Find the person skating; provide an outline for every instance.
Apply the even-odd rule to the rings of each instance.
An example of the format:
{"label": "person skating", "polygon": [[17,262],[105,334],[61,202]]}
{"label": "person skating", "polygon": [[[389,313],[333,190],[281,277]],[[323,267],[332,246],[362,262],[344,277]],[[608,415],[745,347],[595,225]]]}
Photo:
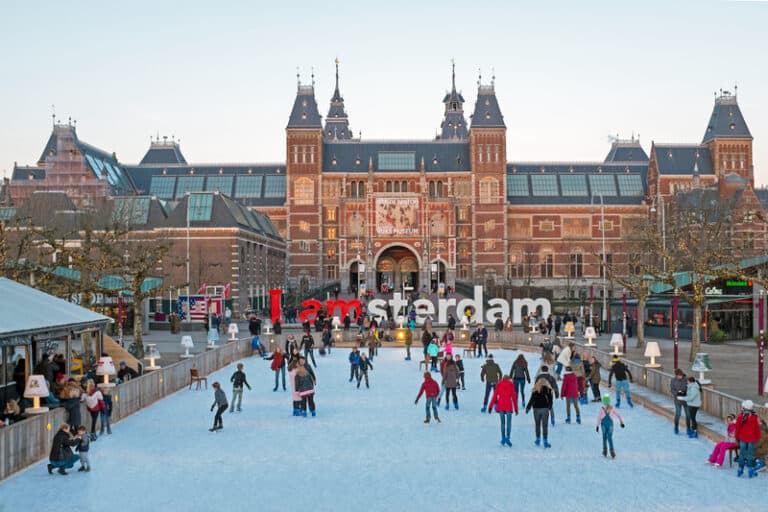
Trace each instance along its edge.
{"label": "person skating", "polygon": [[566,347],[562,349],[557,357],[556,361],[556,365],[555,372],[558,380],[560,380],[560,376],[563,368],[570,365],[573,351],[575,344],[571,341]]}
{"label": "person skating", "polygon": [[459,381],[459,369],[451,355],[446,355],[445,363],[441,371],[443,388],[446,394],[445,401],[446,399],[445,409],[449,410],[451,394],[453,395],[454,408],[458,411],[459,407],[457,393],[457,389]]}
{"label": "person skating", "polygon": [[306,360],[301,357],[299,365],[296,370],[295,379],[295,388],[297,393],[300,398],[300,415],[307,418],[307,407],[312,417],[316,417],[316,407],[314,398],[316,382],[316,378],[310,366],[306,365]]}
{"label": "person skating", "polygon": [[593,356],[590,359],[590,371],[587,379],[592,390],[593,398],[592,402],[601,402],[601,395],[599,387],[601,380],[601,365],[599,361]]}
{"label": "person skating", "polygon": [[513,410],[516,416],[519,413],[514,383],[510,379],[509,375],[504,375],[495,387],[491,399],[488,409],[489,415],[492,411],[495,404],[496,410],[499,415],[501,431],[501,444],[511,447],[511,422],[512,414]]}
{"label": "person skating", "polygon": [[571,404],[573,404],[576,416],[576,421],[579,425],[581,422],[580,415],[578,381],[570,366],[566,366],[562,382],[562,387],[560,393],[561,398],[566,401],[566,412],[567,416],[565,422],[567,423],[571,423]]}
{"label": "person skating", "polygon": [[489,396],[501,378],[502,376],[502,372],[499,366],[493,361],[493,354],[488,354],[486,362],[481,368],[481,382],[485,382],[486,386],[481,413],[487,412],[486,411]]}
{"label": "person skating", "polygon": [[729,414],[726,419],[727,427],[725,438],[716,444],[708,459],[708,463],[716,466],[717,467],[722,467],[726,453],[729,449],[738,448],[738,444],[735,437],[736,422],[736,416],[733,414]]}
{"label": "person skating", "polygon": [[633,381],[631,373],[626,365],[620,361],[619,357],[615,356],[612,360],[612,365],[609,374],[608,387],[611,388],[611,382],[614,374],[616,378],[616,408],[619,408],[621,404],[621,391],[623,390],[629,407],[634,407],[631,399],[629,383]]}
{"label": "person skating", "polygon": [[685,411],[686,421],[686,425],[689,425],[688,412],[685,401],[680,399],[685,397],[687,393],[687,379],[684,373],[681,369],[677,368],[674,372],[674,376],[670,382],[670,392],[672,396],[675,410],[674,419],[674,430],[675,434],[679,434],[679,423],[681,412]]}
{"label": "person skating", "polygon": [[455,360],[459,373],[459,378],[462,390],[465,390],[465,372],[463,360],[462,360],[460,355],[456,354],[455,356]]}
{"label": "person skating", "polygon": [[438,414],[438,410],[436,401],[440,391],[440,387],[436,381],[432,377],[431,372],[423,372],[424,379],[414,403],[417,404],[422,394],[425,394],[426,400],[425,408],[426,414],[425,424],[430,423],[430,407],[435,419],[439,424],[440,420]]}
{"label": "person skating", "polygon": [[91,469],[89,458],[89,454],[91,441],[90,437],[85,426],[79,426],[77,430],[76,440],[77,440],[76,450],[80,457],[80,464],[79,472],[89,472]]}
{"label": "person skating", "polygon": [[524,412],[528,413],[532,408],[535,426],[535,436],[536,434],[535,445],[540,446],[542,435],[545,449],[551,447],[548,441],[548,434],[549,412],[553,406],[553,391],[547,378],[536,379],[527,407]]}
{"label": "person skating", "polygon": [[[547,383],[553,391],[555,399],[559,399],[560,395],[555,377],[549,373],[549,366],[543,365],[540,371],[536,376],[534,380],[534,383],[541,379],[545,379]],[[555,427],[555,420],[554,409],[550,407],[550,420],[551,426]]]}
{"label": "person skating", "polygon": [[213,385],[215,396],[214,402],[209,409],[214,412],[214,408],[218,407],[215,414],[213,427],[208,430],[212,432],[214,431],[221,430],[223,426],[222,414],[227,410],[228,404],[226,396],[219,382],[214,382]]}
{"label": "person skating", "polygon": [[282,373],[282,387],[284,392],[286,389],[286,362],[285,357],[280,348],[278,346],[271,356],[267,357],[266,360],[271,360],[270,368],[275,374],[275,385],[272,392],[278,391],[279,377]]}
{"label": "person skating", "polygon": [[476,342],[477,356],[475,357],[480,357],[483,353],[488,356],[487,346],[488,332],[484,324],[481,322],[476,330]]}
{"label": "person skating", "polygon": [[686,395],[682,397],[679,396],[676,398],[686,404],[686,424],[687,434],[689,438],[697,438],[698,436],[696,416],[698,411],[702,404],[701,391],[701,385],[697,382],[695,378],[691,376],[687,380]]}
{"label": "person skating", "polygon": [[233,384],[232,403],[230,409],[230,413],[234,413],[236,404],[237,404],[237,412],[241,412],[242,397],[243,391],[243,386],[246,386],[250,392],[251,387],[247,381],[246,375],[243,371],[244,364],[239,363],[236,370],[231,377],[230,380]]}
{"label": "person skating", "polygon": [[314,338],[308,330],[303,333],[300,345],[300,349],[304,348],[303,349],[305,358],[311,358],[312,364],[316,369],[316,364],[313,352],[314,346]]}
{"label": "person skating", "polygon": [[606,393],[603,397],[603,404],[598,414],[596,424],[596,432],[599,432],[601,427],[603,429],[602,436],[602,454],[606,458],[610,448],[610,454],[613,459],[616,455],[614,448],[613,439],[614,419],[618,420],[621,428],[626,427],[620,414],[610,405],[610,395]]}
{"label": "person skating", "polygon": [[323,329],[322,340],[322,344],[326,354],[331,355],[332,337],[331,330],[327,327]]}
{"label": "person skating", "polygon": [[52,474],[54,468],[58,468],[58,474],[67,475],[66,469],[72,468],[76,462],[81,458],[77,455],[73,454],[72,447],[77,445],[78,441],[70,432],[70,425],[65,423],[60,426],[52,441],[47,468],[49,474]]}
{"label": "person skating", "polygon": [[525,386],[526,382],[530,384],[530,374],[529,374],[527,361],[523,354],[519,354],[512,366],[509,374],[515,386],[516,395],[520,398],[522,407],[526,407],[525,398]]}
{"label": "person skating", "polygon": [[430,371],[438,371],[438,365],[437,367],[439,350],[438,343],[436,336],[432,338],[428,347],[428,353],[430,364]]}
{"label": "person skating", "polygon": [[352,382],[353,378],[358,379],[359,366],[361,358],[360,357],[360,353],[357,347],[353,347],[353,348],[348,357],[350,365],[350,373],[349,382]]}
{"label": "person skating", "polygon": [[748,476],[751,478],[757,476],[756,463],[754,456],[755,447],[761,437],[761,433],[759,419],[754,410],[754,403],[750,400],[746,400],[742,402],[742,411],[736,419],[735,438],[739,445],[738,469],[737,476],[740,477],[743,475],[745,464],[748,468]]}
{"label": "person skating", "polygon": [[415,321],[413,327],[411,326],[411,322],[409,319],[408,324],[408,333],[406,334],[405,341],[406,355],[405,360],[410,362],[411,358],[411,348],[413,340],[413,336],[415,324]]}
{"label": "person skating", "polygon": [[372,372],[373,366],[371,360],[367,357],[365,353],[360,353],[360,360],[358,368],[357,387],[359,390],[361,382],[364,377],[365,383],[366,388],[369,388],[369,381],[368,374],[369,368]]}
{"label": "person skating", "polygon": [[579,404],[587,404],[588,402],[585,395],[586,389],[586,369],[579,353],[574,353],[572,358],[571,365],[572,370],[577,379],[578,399]]}

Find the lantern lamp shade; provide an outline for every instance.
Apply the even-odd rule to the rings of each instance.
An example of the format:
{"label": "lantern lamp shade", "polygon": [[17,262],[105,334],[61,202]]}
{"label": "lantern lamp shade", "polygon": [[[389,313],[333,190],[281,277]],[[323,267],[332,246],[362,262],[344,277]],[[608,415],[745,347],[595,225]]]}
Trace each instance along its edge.
{"label": "lantern lamp shade", "polygon": [[181,345],[186,348],[193,348],[194,346],[193,340],[191,336],[187,335],[181,337]]}
{"label": "lantern lamp shade", "polygon": [[653,341],[649,341],[646,345],[644,356],[650,358],[661,357],[660,348],[658,342]]}
{"label": "lantern lamp shade", "polygon": [[622,334],[618,333],[613,333],[610,341],[610,345],[614,347],[623,347],[623,338]]}
{"label": "lantern lamp shade", "polygon": [[712,368],[710,363],[708,353],[697,353],[694,360],[692,364],[692,371],[703,372],[711,371]]}
{"label": "lantern lamp shade", "polygon": [[99,359],[97,365],[96,371],[96,375],[116,375],[116,370],[112,358],[108,356],[104,356]]}
{"label": "lantern lamp shade", "polygon": [[575,330],[575,326],[573,322],[569,321],[570,322],[566,322],[564,331],[565,330],[567,332],[574,332]]}
{"label": "lantern lamp shade", "polygon": [[154,344],[148,344],[148,349],[146,353],[145,358],[150,359],[158,359],[160,358],[160,354],[157,348]]}
{"label": "lantern lamp shade", "polygon": [[339,316],[334,316],[332,320],[332,324],[334,327],[338,327],[341,325],[341,321]]}
{"label": "lantern lamp shade", "polygon": [[44,375],[30,375],[27,382],[24,392],[24,397],[28,398],[43,397],[47,398],[49,395],[49,390]]}
{"label": "lantern lamp shade", "polygon": [[237,334],[239,333],[239,329],[236,323],[231,323],[228,328],[228,333],[231,334]]}
{"label": "lantern lamp shade", "polygon": [[587,326],[585,330],[585,334],[584,334],[586,338],[591,339],[596,337],[596,332],[594,327],[592,326]]}

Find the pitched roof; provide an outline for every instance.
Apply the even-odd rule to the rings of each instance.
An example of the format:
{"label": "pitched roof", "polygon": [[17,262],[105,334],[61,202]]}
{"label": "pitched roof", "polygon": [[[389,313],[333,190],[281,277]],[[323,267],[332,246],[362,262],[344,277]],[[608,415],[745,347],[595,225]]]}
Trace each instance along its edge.
{"label": "pitched roof", "polygon": [[164,164],[168,165],[179,164],[186,164],[187,162],[180,150],[179,144],[175,141],[168,142],[165,138],[163,141],[153,140],[147,152],[142,159],[139,165],[155,165]]}
{"label": "pitched roof", "polygon": [[314,86],[305,86],[299,85],[287,128],[317,128],[322,129],[322,120],[318,108],[314,92]]}
{"label": "pitched roof", "polygon": [[506,128],[504,121],[495,93],[494,85],[479,85],[478,90],[478,94],[473,114],[471,116],[471,128]]}
{"label": "pitched roof", "polygon": [[710,175],[714,174],[714,167],[712,163],[709,150],[705,145],[695,144],[657,144],[653,143],[651,153],[655,158],[656,164],[659,174],[676,175],[694,175],[696,170],[701,175]]}
{"label": "pitched roof", "polygon": [[437,141],[379,141],[325,142],[323,148],[323,172],[335,172],[366,173],[371,164],[374,172],[419,171],[423,160],[426,172],[453,172],[470,170],[469,145],[466,141],[435,140]]}
{"label": "pitched roof", "polygon": [[649,158],[638,141],[633,138],[629,140],[617,140],[613,141],[611,148],[605,159],[605,162],[648,162]]}
{"label": "pitched roof", "polygon": [[707,127],[702,142],[707,142],[714,139],[723,138],[744,138],[753,139],[738,105],[736,96],[727,91],[722,91],[719,97],[716,97],[712,113]]}
{"label": "pitched roof", "polygon": [[446,93],[443,102],[445,106],[445,114],[444,119],[441,124],[441,132],[438,138],[443,139],[467,139],[468,135],[467,124],[464,115],[463,105],[465,101],[461,93],[457,91],[455,79],[455,64],[452,63],[452,87],[450,92]]}
{"label": "pitched roof", "polygon": [[37,167],[29,166],[19,166],[15,165],[13,171],[11,179],[14,180],[42,180],[46,179],[46,169]]}
{"label": "pitched roof", "polygon": [[335,89],[330,104],[323,135],[326,140],[348,140],[352,138],[352,134],[350,130],[348,116],[345,110],[344,100],[340,92],[339,85],[339,62],[336,58]]}
{"label": "pitched roof", "polygon": [[110,318],[69,302],[5,278],[0,278],[0,339],[33,334],[36,332],[82,328],[88,326],[103,326],[110,322]]}

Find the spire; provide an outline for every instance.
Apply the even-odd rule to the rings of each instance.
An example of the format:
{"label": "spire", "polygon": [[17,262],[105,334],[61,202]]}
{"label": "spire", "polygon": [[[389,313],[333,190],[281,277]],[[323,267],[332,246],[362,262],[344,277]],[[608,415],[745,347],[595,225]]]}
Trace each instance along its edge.
{"label": "spire", "polygon": [[452,58],[451,62],[452,72],[452,86],[451,91],[446,94],[443,100],[445,107],[445,112],[444,119],[441,124],[441,132],[438,137],[440,139],[451,139],[456,140],[467,139],[467,124],[464,116],[463,105],[465,101],[461,93],[456,91],[455,70],[455,62]]}
{"label": "spire", "polygon": [[504,121],[495,93],[495,74],[492,78],[491,85],[482,85],[482,75],[479,74],[478,83],[478,95],[473,114],[471,116],[471,127],[488,128],[506,128]]}
{"label": "spire", "polygon": [[335,78],[335,90],[330,102],[330,106],[325,125],[324,136],[324,140],[350,140],[352,137],[352,133],[349,127],[349,123],[348,116],[345,110],[344,100],[340,92],[339,83],[339,67],[340,61],[336,57],[335,62],[336,71]]}

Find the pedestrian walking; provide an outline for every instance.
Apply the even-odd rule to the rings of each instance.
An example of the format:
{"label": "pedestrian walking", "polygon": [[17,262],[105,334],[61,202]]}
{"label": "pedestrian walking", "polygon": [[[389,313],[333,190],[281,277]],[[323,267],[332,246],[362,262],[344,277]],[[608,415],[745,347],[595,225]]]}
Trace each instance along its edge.
{"label": "pedestrian walking", "polygon": [[214,432],[223,429],[223,425],[222,414],[228,409],[228,404],[226,396],[219,382],[214,382],[212,386],[214,390],[214,401],[210,408],[212,412],[216,407],[216,414],[215,414],[213,427],[208,431]]}
{"label": "pedestrian walking", "polygon": [[512,411],[517,416],[519,412],[514,384],[510,379],[509,375],[504,375],[500,382],[495,386],[488,409],[489,415],[495,406],[500,419],[501,437],[500,444],[511,447],[511,427]]}

